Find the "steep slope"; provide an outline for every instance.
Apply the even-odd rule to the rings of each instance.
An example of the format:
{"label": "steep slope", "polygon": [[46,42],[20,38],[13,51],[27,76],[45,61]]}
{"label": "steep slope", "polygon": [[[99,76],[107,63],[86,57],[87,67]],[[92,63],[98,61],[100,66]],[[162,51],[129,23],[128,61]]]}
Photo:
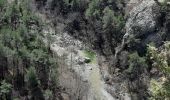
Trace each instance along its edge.
{"label": "steep slope", "polygon": [[5,100],[11,100],[15,99],[24,100],[149,100],[169,100],[170,96],[169,91],[170,77],[170,42],[170,27],[170,0],[29,0],[0,0],[0,83],[0,99]]}
{"label": "steep slope", "polygon": [[[83,43],[76,39],[75,39],[68,34],[66,33],[57,34],[52,36],[54,41],[51,45],[51,50],[52,50],[57,54],[60,59],[63,59],[59,69],[60,74],[59,75],[59,85],[65,88],[65,92],[70,96],[70,100],[79,100],[77,99],[84,100],[115,100],[107,91],[105,88],[106,85],[103,80],[101,76],[101,75],[97,59],[97,56],[94,52],[93,56],[95,57],[91,58],[88,58],[86,52],[87,49],[85,45],[83,45]],[[43,32],[47,34],[48,35],[52,34],[51,33],[55,34],[55,32],[54,28],[49,26],[45,26],[49,28]]]}
{"label": "steep slope", "polygon": [[[54,26],[58,29],[60,34],[65,33],[65,32],[77,39],[78,39],[84,42],[81,44],[88,44],[82,47],[89,47],[96,50],[98,54],[106,56],[106,69],[101,67],[98,71],[103,73],[101,75],[106,83],[111,84],[108,90],[110,90],[113,95],[119,99],[124,97],[120,95],[123,95],[129,92],[133,99],[147,98],[148,94],[143,91],[147,91],[147,87],[149,80],[149,74],[148,69],[149,68],[145,67],[146,59],[140,56],[145,56],[147,44],[153,42],[157,45],[161,45],[162,38],[158,33],[157,35],[159,26],[158,22],[161,16],[159,13],[160,7],[154,0],[149,1],[147,0],[138,0],[135,5],[127,4],[134,1],[121,1],[123,2],[116,1],[106,2],[97,0],[93,2],[86,2],[90,5],[83,4],[81,1],[80,4],[84,5],[82,9],[87,9],[85,10],[74,9],[74,5],[70,4],[67,9],[67,4],[69,4],[62,0],[60,1],[64,3],[62,5],[58,2],[58,3],[50,1],[55,4],[51,6],[49,1],[47,1],[48,5],[47,4],[41,5],[40,9],[44,10],[44,6],[47,7],[47,11],[53,12],[48,15],[56,17],[49,17],[55,21],[52,21]],[[59,47],[61,46],[56,47],[61,49],[58,51],[62,54],[64,50],[65,46]],[[125,14],[126,5],[130,8],[128,13]],[[98,76],[100,74],[93,73],[91,78]],[[113,76],[105,75],[109,70]],[[132,64],[136,62],[139,67],[138,69]],[[126,15],[127,16],[127,20],[125,24],[124,21]],[[131,55],[138,58],[133,59],[133,57],[128,57]],[[64,5],[66,8],[59,8]],[[98,4],[97,6],[93,5],[94,3]],[[139,61],[133,61],[136,59],[139,59]],[[98,12],[102,12],[100,14],[94,12]],[[106,20],[109,19],[113,18],[113,20]],[[101,5],[101,10],[100,8],[98,5]],[[60,5],[59,7],[54,5]],[[102,64],[105,62],[99,62]],[[135,67],[129,67],[133,65]],[[125,31],[124,28],[124,23],[125,25]],[[70,43],[70,41],[65,43]],[[138,52],[137,54],[133,52]],[[100,81],[98,85],[100,86]],[[124,15],[124,18],[121,16]],[[98,86],[94,87],[97,88]],[[107,7],[110,6],[110,8]],[[92,80],[95,81],[95,79]]]}
{"label": "steep slope", "polygon": [[35,16],[29,8],[29,4],[26,0],[20,1],[14,0],[16,1],[10,0],[1,0],[0,3],[0,59],[0,100],[12,100],[16,99],[23,100],[44,100],[48,98],[57,98],[60,96],[55,94],[60,91],[57,88],[57,70],[56,57],[52,53],[48,46],[43,42],[43,38],[44,34],[42,34],[42,28],[43,24],[39,18]]}

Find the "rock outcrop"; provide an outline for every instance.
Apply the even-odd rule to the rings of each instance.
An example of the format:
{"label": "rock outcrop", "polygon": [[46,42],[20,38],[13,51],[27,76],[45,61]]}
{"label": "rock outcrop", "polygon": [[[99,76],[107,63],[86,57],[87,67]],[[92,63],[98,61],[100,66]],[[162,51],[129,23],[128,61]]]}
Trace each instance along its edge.
{"label": "rock outcrop", "polygon": [[[125,26],[126,32],[124,36],[123,37],[122,44],[116,48],[116,51],[115,56],[117,56],[127,45],[129,46],[125,49],[129,48],[133,50],[134,49],[138,51],[139,52],[145,52],[140,49],[142,49],[144,50],[144,47],[146,47],[146,44],[153,42],[159,44],[160,44],[161,38],[159,34],[156,34],[159,26],[158,21],[159,16],[160,18],[159,10],[160,12],[160,9],[157,3],[153,0],[144,0],[137,6],[136,6],[130,11],[128,19]],[[132,46],[134,47],[130,47],[129,43],[130,44],[132,44],[132,41],[134,45],[135,44],[137,44]],[[140,41],[135,41],[135,40],[139,40]],[[138,43],[135,43],[136,42]]]}
{"label": "rock outcrop", "polygon": [[158,15],[159,14],[154,11],[159,8],[158,7],[158,6],[154,0],[143,0],[142,3],[132,9],[129,15],[128,21],[126,23],[126,27],[125,25],[126,31],[125,37],[131,34],[133,34],[139,36],[147,34],[149,34],[155,31],[157,24],[156,26],[156,22]]}
{"label": "rock outcrop", "polygon": [[[137,6],[134,6],[130,12],[127,19],[125,27],[126,31],[124,37],[123,35],[122,44],[116,48],[115,49],[115,58],[116,62],[115,67],[116,65],[119,69],[120,67],[120,71],[124,72],[129,65],[128,64],[128,58],[129,52],[137,51],[142,57],[146,52],[147,44],[151,43],[155,43],[156,45],[160,45],[162,41],[162,38],[160,34],[157,33],[159,32],[158,30],[160,26],[160,24],[158,24],[158,21],[161,15],[160,14],[160,6],[153,0],[142,0],[144,1],[137,2]],[[126,84],[128,88],[131,93],[132,99],[137,100],[142,100],[147,98],[147,94],[145,92],[147,88],[149,77],[149,75],[146,69],[142,68],[138,70],[142,73],[139,75],[134,77],[137,77],[132,80],[129,80],[125,81],[129,84]],[[128,76],[124,76],[128,79]],[[125,62],[124,64],[121,62]],[[132,72],[132,74],[134,73],[136,72]],[[128,53],[123,53],[126,52]],[[123,76],[125,75],[124,73]],[[121,84],[123,83],[122,81]]]}

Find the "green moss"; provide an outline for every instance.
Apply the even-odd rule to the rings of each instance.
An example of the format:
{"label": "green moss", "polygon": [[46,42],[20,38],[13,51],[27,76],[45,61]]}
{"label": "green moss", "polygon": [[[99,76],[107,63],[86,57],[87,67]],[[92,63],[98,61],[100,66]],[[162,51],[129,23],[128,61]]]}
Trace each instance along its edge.
{"label": "green moss", "polygon": [[89,50],[85,50],[84,53],[87,58],[89,58],[91,63],[95,61],[96,54],[93,52]]}

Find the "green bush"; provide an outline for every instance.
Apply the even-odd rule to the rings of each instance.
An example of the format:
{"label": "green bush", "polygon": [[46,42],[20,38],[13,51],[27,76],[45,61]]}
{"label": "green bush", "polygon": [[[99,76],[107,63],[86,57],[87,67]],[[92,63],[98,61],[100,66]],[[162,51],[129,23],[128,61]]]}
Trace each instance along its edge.
{"label": "green bush", "polygon": [[[160,78],[159,79],[154,81],[153,83],[151,79],[151,83],[153,84],[150,85],[151,99],[154,100],[169,100],[170,98],[170,79],[169,81],[170,71],[169,58],[168,58],[170,50],[170,42],[165,42],[165,43],[159,51],[158,48],[154,47],[155,46],[148,45],[148,55],[150,59],[153,63],[152,66],[158,68],[164,75]],[[163,80],[160,79],[163,78]]]}
{"label": "green bush", "polygon": [[85,13],[85,14],[87,18],[94,17],[94,18],[99,16],[100,14],[100,9],[99,11],[100,5],[100,0],[92,0],[89,4],[89,6]]}
{"label": "green bush", "polygon": [[44,96],[45,98],[45,100],[52,100],[53,95],[51,90],[45,90]]}
{"label": "green bush", "polygon": [[162,96],[164,96],[163,91],[164,91],[162,86],[162,82],[158,82],[158,81],[152,79],[150,82],[150,86],[149,90],[152,96],[151,98],[150,96],[150,100],[163,100],[163,98],[166,99]]}
{"label": "green bush", "polygon": [[130,54],[129,57],[129,61],[128,59],[129,64],[129,68],[127,70],[128,73],[134,73],[135,75],[135,72],[139,70],[140,71],[142,69],[147,68],[147,66],[146,61],[144,57],[140,57],[137,52]]}
{"label": "green bush", "polygon": [[8,0],[0,0],[0,9],[1,9],[6,5],[7,1]]}
{"label": "green bush", "polygon": [[108,7],[106,7],[103,12],[104,13],[103,20],[103,28],[107,28],[108,26],[113,25],[114,18],[115,16],[113,11]]}
{"label": "green bush", "polygon": [[160,81],[152,79],[150,82],[150,88],[149,89],[151,96],[149,99],[152,100],[169,100],[170,98],[170,81],[166,79],[163,77],[161,78],[163,79],[158,80]]}
{"label": "green bush", "polygon": [[27,77],[28,87],[30,88],[34,88],[38,86],[38,82],[36,74],[36,71],[34,67],[30,67],[27,72]]}
{"label": "green bush", "polygon": [[10,93],[12,89],[12,85],[9,83],[8,83],[4,80],[2,81],[1,81],[0,85],[1,83],[0,88],[0,99],[5,100],[6,100],[6,96]]}
{"label": "green bush", "polygon": [[170,74],[170,68],[167,61],[168,61],[167,56],[168,51],[170,50],[169,47],[169,43],[166,43],[164,44],[165,50],[162,50],[160,53],[156,47],[149,45],[148,46],[148,54],[151,60],[153,60],[153,66],[157,66],[157,68],[158,68],[165,74]]}

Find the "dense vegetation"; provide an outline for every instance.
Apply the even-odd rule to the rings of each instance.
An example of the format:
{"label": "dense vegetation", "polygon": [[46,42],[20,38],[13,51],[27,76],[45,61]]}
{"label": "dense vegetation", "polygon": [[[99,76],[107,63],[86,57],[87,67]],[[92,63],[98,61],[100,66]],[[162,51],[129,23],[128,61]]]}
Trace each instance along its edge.
{"label": "dense vegetation", "polygon": [[[57,66],[56,57],[52,52],[50,48],[50,44],[45,44],[44,42],[45,36],[43,32],[44,24],[38,17],[34,15],[33,8],[30,6],[36,6],[38,11],[46,14],[52,21],[51,26],[58,27],[63,31],[60,32],[67,32],[74,37],[84,42],[87,46],[106,58],[110,70],[110,74],[114,76],[113,81],[115,77],[115,74],[119,84],[126,83],[128,92],[134,100],[169,100],[170,98],[170,45],[170,28],[170,8],[168,3],[170,0],[166,0],[160,3],[158,0],[154,0],[159,4],[155,6],[159,9],[157,15],[160,17],[154,19],[156,24],[152,32],[150,34],[149,31],[140,31],[143,30],[150,30],[148,29],[140,29],[140,27],[133,27],[133,32],[129,36],[127,43],[122,49],[121,46],[123,35],[126,33],[125,26],[128,16],[125,11],[128,0],[34,0],[35,5],[32,5],[32,0],[15,0],[11,3],[6,0],[0,0],[0,100],[55,100],[60,96],[56,93],[59,91],[58,86]],[[84,51],[84,53],[87,58],[87,62],[93,63],[96,59],[95,53],[89,50]],[[115,53],[117,48],[121,47],[120,53],[115,58]],[[141,11],[136,15],[140,15]],[[134,19],[141,21],[141,19]],[[147,32],[145,33],[139,33],[141,32]],[[50,40],[50,36],[48,35]],[[46,40],[50,43],[50,41]]]}
{"label": "dense vegetation", "polygon": [[162,74],[160,78],[156,80],[157,79],[152,79],[151,82],[151,86],[150,90],[152,94],[151,99],[158,100],[158,99],[163,100],[169,99],[170,97],[170,79],[169,81],[170,68],[169,64],[170,64],[169,60],[170,54],[170,43],[168,42],[166,42],[163,46],[162,50],[160,52],[157,47],[156,49],[155,47],[150,45],[148,48],[148,50],[149,56],[153,63],[153,66],[157,68],[159,69],[157,70],[160,70]]}
{"label": "dense vegetation", "polygon": [[[65,26],[65,31],[66,31],[70,34],[76,38],[80,39],[94,48],[100,50],[100,53],[107,55],[114,54],[114,49],[121,41],[121,39],[123,36],[125,21],[125,13],[123,7],[125,6],[124,1],[125,0],[90,0],[92,1],[84,0],[63,0],[55,1],[57,0],[52,0],[52,2],[50,3],[46,2],[46,5],[48,9],[47,11],[52,13],[53,15],[58,16],[62,16],[63,20],[67,20],[62,22],[67,24]],[[37,0],[41,10],[41,5],[40,1]],[[54,25],[59,22],[59,21],[54,21]],[[58,18],[54,17],[55,20]]]}
{"label": "dense vegetation", "polygon": [[[1,87],[0,87],[2,91],[0,91],[1,99],[14,99],[12,98],[21,99],[26,98],[34,100],[39,100],[55,98],[56,94],[57,82],[57,73],[56,66],[55,57],[51,51],[49,45],[45,45],[43,40],[44,36],[42,29],[43,25],[42,21],[37,17],[36,17],[32,11],[31,4],[30,0],[14,0],[14,2],[10,3],[6,0],[0,0],[0,16],[1,14],[0,23],[0,66],[1,76],[0,74]],[[117,4],[122,4],[123,6],[123,1],[116,0],[116,2],[113,0],[104,1],[106,0],[93,0],[89,2],[85,0],[52,0],[50,4],[47,0],[35,0],[37,4],[37,8],[40,10],[45,6],[52,13],[63,18],[67,18],[70,19],[65,28],[70,34],[76,33],[78,34],[73,36],[86,42],[88,41],[84,36],[79,34],[86,34],[86,37],[90,36],[92,41],[88,42],[93,44],[91,46],[95,48],[101,49],[101,53],[106,54],[115,53],[113,48],[117,46],[117,41],[122,41],[118,37],[123,35],[123,28],[125,23],[123,15],[124,13],[122,7],[118,7]],[[90,51],[85,52],[86,56],[90,58],[91,62],[93,61],[95,55]],[[72,13],[80,17],[76,19],[67,17]],[[113,49],[109,48],[109,52],[105,51],[104,52],[105,48],[110,47],[110,45]],[[86,33],[82,30],[91,30]],[[95,33],[98,34],[97,37],[93,37]],[[54,26],[59,22],[53,22]],[[100,26],[95,26],[98,24]]]}
{"label": "dense vegetation", "polygon": [[50,50],[48,46],[47,48],[46,46],[42,39],[43,39],[42,26],[43,25],[39,19],[32,13],[28,6],[29,2],[26,0],[20,0],[20,3],[16,0],[12,3],[7,3],[7,0],[1,0],[0,3],[0,39],[0,95],[0,99],[3,100],[26,99],[37,100],[43,100],[46,98],[43,96],[50,93],[55,94],[50,98],[55,98],[55,96],[57,85],[57,73],[56,66],[57,66],[54,55],[53,55]]}

